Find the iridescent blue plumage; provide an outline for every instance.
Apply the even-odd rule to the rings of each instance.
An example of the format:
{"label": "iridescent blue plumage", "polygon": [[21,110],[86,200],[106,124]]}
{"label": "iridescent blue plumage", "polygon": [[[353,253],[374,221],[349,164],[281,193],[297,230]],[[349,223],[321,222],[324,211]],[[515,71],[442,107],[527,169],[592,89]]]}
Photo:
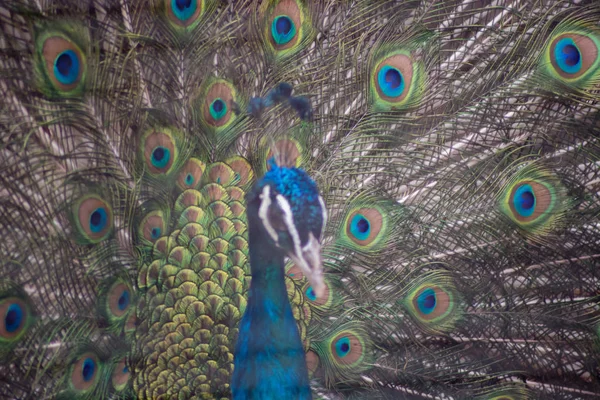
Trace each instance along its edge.
{"label": "iridescent blue plumage", "polygon": [[273,164],[273,168],[258,182],[247,197],[247,209],[249,236],[249,248],[252,278],[247,308],[240,324],[238,340],[235,352],[235,367],[231,385],[234,399],[312,399],[303,346],[289,301],[284,279],[284,256],[289,255],[317,285],[322,284],[319,240],[325,219],[324,208],[315,183],[304,171],[296,168],[279,167]]}

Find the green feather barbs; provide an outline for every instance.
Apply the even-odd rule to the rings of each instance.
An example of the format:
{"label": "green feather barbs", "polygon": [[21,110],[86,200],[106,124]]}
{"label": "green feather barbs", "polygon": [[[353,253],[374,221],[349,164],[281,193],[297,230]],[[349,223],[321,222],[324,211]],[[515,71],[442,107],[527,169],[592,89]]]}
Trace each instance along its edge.
{"label": "green feather barbs", "polygon": [[76,97],[81,96],[84,90],[87,73],[87,53],[89,41],[87,30],[74,23],[63,23],[36,29],[34,61],[38,87],[43,94],[50,98],[67,97]]}
{"label": "green feather barbs", "polygon": [[576,87],[589,86],[593,85],[598,82],[600,74],[600,33],[594,29],[583,26],[565,24],[556,29],[547,44],[543,56],[542,65],[547,72],[553,79],[575,85]]}

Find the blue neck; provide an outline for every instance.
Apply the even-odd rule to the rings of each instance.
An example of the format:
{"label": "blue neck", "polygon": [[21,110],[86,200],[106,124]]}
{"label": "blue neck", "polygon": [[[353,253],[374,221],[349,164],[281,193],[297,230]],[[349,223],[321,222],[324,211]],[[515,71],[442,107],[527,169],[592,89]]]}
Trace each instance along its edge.
{"label": "blue neck", "polygon": [[312,399],[311,395],[303,348],[287,295],[284,277],[284,258],[282,252],[265,240],[265,232],[253,232],[250,220],[249,246],[252,275],[251,286],[246,310],[241,322],[234,357],[235,366],[231,384],[234,400],[246,399]]}

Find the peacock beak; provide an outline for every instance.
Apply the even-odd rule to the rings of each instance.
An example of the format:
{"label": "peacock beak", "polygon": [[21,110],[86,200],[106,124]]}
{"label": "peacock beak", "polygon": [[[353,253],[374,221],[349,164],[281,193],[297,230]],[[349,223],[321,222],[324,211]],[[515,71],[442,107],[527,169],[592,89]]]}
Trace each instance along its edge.
{"label": "peacock beak", "polygon": [[323,279],[323,272],[321,254],[321,245],[314,235],[310,232],[308,242],[302,247],[289,252],[288,255],[302,271],[309,281],[316,296],[319,297],[324,294],[325,287]]}

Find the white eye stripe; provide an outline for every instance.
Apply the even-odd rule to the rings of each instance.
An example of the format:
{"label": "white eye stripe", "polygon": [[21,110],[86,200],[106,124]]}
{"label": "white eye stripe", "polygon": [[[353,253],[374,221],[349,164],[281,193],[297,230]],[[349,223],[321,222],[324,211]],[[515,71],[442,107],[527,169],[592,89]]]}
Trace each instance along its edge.
{"label": "white eye stripe", "polygon": [[319,239],[319,243],[323,238],[324,234],[328,217],[327,209],[323,199],[320,195],[318,197],[319,201],[322,211],[322,216],[323,220],[321,234]]}
{"label": "white eye stripe", "polygon": [[293,216],[291,208],[286,198],[283,195],[279,194],[276,197],[277,203],[283,212],[284,216],[284,221],[288,229],[288,232],[291,237],[294,244],[294,248],[295,254],[302,254],[301,249],[301,243],[300,238],[293,221]]}
{"label": "white eye stripe", "polygon": [[277,244],[278,241],[278,236],[275,230],[272,226],[267,216],[268,210],[271,205],[270,192],[270,186],[266,185],[263,190],[259,197],[261,199],[261,203],[259,207],[259,217],[268,233]]}

